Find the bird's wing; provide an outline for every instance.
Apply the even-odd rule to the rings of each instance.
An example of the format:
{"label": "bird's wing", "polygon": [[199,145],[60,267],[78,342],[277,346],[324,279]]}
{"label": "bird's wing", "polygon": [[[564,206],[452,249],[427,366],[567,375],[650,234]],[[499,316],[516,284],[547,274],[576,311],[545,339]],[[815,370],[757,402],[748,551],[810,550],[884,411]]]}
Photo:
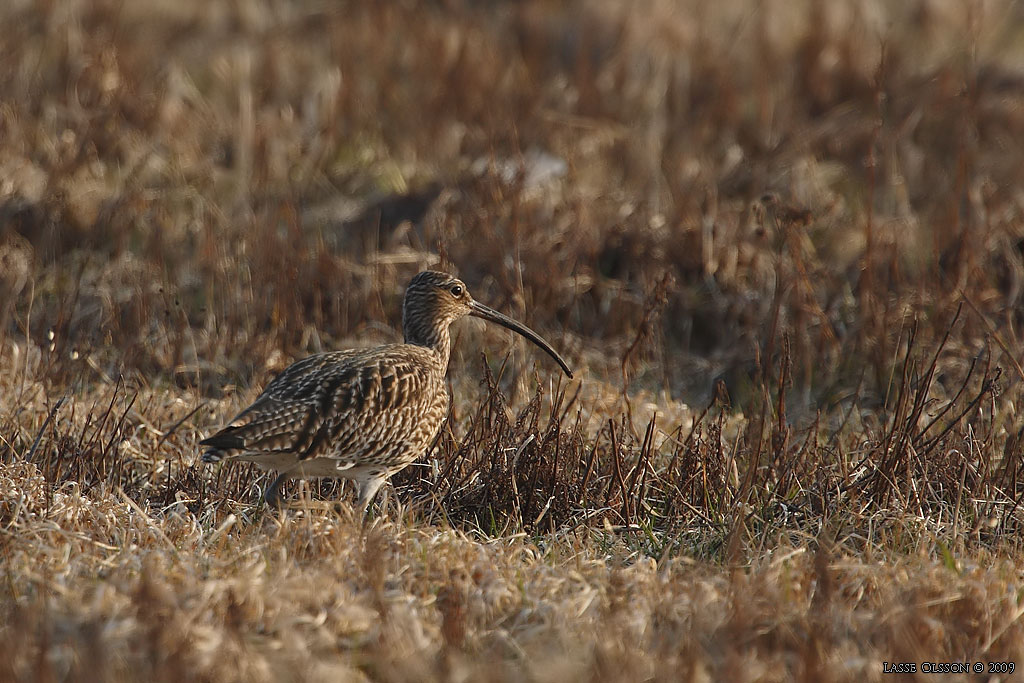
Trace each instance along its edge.
{"label": "bird's wing", "polygon": [[360,437],[367,437],[376,423],[387,422],[390,415],[416,411],[429,378],[427,368],[422,364],[374,349],[367,351],[350,351],[319,354],[293,364],[272,381],[254,403],[239,414],[224,429],[199,443],[217,451],[270,452],[291,452],[301,459],[330,453],[350,453],[357,458]]}

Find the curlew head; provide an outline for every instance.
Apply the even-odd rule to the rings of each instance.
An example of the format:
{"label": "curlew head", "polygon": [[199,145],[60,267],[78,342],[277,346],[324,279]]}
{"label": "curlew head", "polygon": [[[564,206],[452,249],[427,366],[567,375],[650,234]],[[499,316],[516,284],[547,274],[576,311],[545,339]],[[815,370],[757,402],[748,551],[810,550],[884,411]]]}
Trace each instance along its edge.
{"label": "curlew head", "polygon": [[546,340],[526,326],[474,300],[463,282],[448,274],[436,271],[424,271],[413,277],[406,291],[403,306],[403,329],[406,343],[432,347],[443,346],[446,360],[448,349],[448,326],[458,319],[470,315],[497,323],[527,338],[551,356],[561,367],[568,377],[572,378],[572,373],[567,364]]}

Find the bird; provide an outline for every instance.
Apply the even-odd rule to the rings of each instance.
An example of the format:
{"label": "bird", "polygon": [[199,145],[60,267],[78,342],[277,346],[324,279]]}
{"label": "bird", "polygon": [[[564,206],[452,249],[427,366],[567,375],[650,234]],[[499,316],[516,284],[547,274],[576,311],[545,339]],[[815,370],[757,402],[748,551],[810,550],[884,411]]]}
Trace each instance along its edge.
{"label": "bird", "polygon": [[530,340],[552,357],[570,379],[574,376],[568,365],[547,341],[525,325],[474,300],[463,281],[447,273],[428,270],[415,275],[406,288],[402,310],[403,343],[320,353],[295,362],[273,379],[253,402],[216,433],[200,441],[203,463],[249,462],[279,473],[263,494],[265,502],[272,508],[284,507],[278,490],[291,478],[345,478],[355,482],[358,493],[356,507],[362,517],[384,481],[424,455],[447,416],[450,401],[445,381],[451,349],[450,324],[469,315],[499,324]]}

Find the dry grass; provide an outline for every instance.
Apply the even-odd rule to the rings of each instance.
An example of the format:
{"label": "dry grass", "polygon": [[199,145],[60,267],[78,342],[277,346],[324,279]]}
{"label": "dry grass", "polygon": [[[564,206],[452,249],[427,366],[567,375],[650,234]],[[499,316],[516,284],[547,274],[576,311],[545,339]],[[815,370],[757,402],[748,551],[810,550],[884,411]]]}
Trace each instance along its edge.
{"label": "dry grass", "polygon": [[[881,680],[883,661],[1024,661],[1023,559],[1022,363],[1018,336],[1024,291],[1024,13],[1010,0],[637,2],[397,3],[12,0],[0,9],[3,25],[19,27],[0,43],[0,629],[0,680]],[[459,323],[451,369],[453,415],[428,459],[397,476],[380,515],[364,530],[345,513],[268,514],[259,504],[260,474],[198,465],[197,441],[254,397],[273,372],[309,352],[397,339],[403,285],[424,266],[457,271],[479,299],[525,320],[565,352],[581,379],[566,384],[536,352],[495,329]],[[289,496],[346,497],[335,482],[290,486]]]}

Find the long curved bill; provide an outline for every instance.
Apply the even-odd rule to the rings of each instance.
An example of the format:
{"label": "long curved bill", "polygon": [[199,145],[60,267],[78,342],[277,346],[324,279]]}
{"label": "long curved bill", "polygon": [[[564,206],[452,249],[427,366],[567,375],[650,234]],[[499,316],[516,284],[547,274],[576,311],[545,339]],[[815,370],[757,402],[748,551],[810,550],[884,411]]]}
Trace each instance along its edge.
{"label": "long curved bill", "polygon": [[492,309],[474,300],[469,303],[470,315],[499,324],[527,338],[551,356],[561,367],[570,380],[574,376],[567,364],[551,345],[538,334],[524,325],[493,309]]}

